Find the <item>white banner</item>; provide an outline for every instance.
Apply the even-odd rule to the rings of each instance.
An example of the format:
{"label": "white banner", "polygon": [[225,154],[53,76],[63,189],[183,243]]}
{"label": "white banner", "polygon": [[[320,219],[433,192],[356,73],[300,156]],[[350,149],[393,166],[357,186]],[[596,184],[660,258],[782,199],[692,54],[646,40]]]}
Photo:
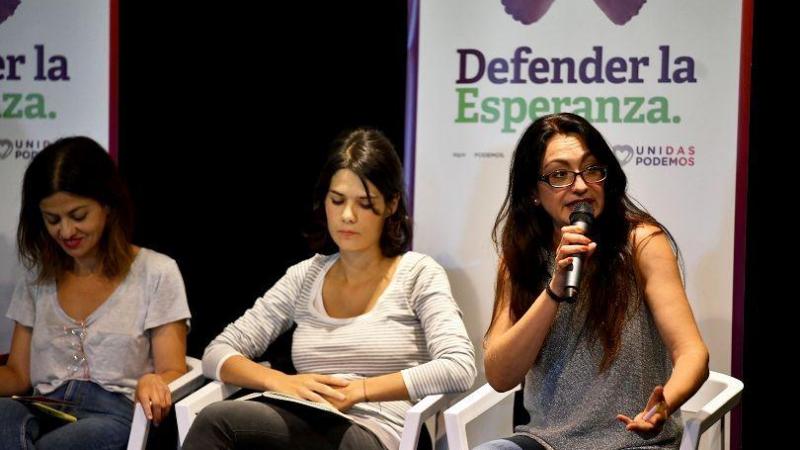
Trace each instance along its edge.
{"label": "white banner", "polygon": [[111,4],[117,0],[84,0],[77,2],[53,0],[0,0],[0,318],[0,352],[8,351],[13,323],[4,317],[14,285],[21,273],[16,254],[16,232],[20,203],[21,178],[27,165],[36,153],[57,138],[70,135],[89,135],[107,149],[109,145],[109,117],[111,94],[110,65],[111,45]]}
{"label": "white banner", "polygon": [[482,359],[481,342],[491,316],[497,256],[489,236],[506,191],[512,152],[523,130],[537,117],[559,111],[576,112],[591,121],[609,141],[629,178],[629,193],[673,233],[684,256],[686,289],[703,336],[711,351],[711,369],[731,374],[735,209],[742,2],[726,0],[688,1],[528,0],[440,0],[419,2],[419,19],[414,176],[415,249],[433,256],[447,268],[456,298],[464,311],[468,329]]}

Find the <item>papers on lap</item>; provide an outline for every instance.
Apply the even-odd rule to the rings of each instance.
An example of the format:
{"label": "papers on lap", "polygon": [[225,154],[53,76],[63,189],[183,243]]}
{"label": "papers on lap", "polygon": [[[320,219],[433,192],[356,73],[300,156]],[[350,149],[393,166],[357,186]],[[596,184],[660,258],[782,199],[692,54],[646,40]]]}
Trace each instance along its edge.
{"label": "papers on lap", "polygon": [[41,412],[61,420],[72,423],[78,420],[76,417],[59,409],[61,407],[73,405],[73,402],[50,398],[42,396],[18,396],[14,395],[12,399],[28,404],[35,408]]}
{"label": "papers on lap", "polygon": [[266,391],[264,392],[257,392],[246,395],[237,400],[248,400],[255,399],[259,397],[263,397],[274,400],[293,403],[302,405],[324,411],[338,415],[347,419],[347,416],[337,409],[327,404],[316,402],[295,397],[283,393],[272,391]]}
{"label": "papers on lap", "polygon": [[[274,400],[293,403],[302,405],[338,415],[349,420],[348,416],[330,405],[325,403],[316,402],[295,397],[283,393],[272,391],[267,391],[263,392],[256,392],[243,396],[237,400],[248,400],[257,398],[261,396]],[[353,374],[334,374],[333,376],[350,380],[355,380],[362,379],[363,377]]]}

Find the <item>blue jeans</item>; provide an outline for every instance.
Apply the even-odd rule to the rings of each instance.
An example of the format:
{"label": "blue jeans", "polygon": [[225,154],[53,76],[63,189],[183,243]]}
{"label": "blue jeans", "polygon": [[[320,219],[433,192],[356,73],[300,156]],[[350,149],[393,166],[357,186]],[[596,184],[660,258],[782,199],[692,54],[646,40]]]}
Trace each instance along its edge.
{"label": "blue jeans", "polygon": [[534,439],[530,437],[522,435],[516,435],[505,438],[495,440],[484,443],[473,449],[474,450],[544,450],[545,448]]}
{"label": "blue jeans", "polygon": [[0,398],[0,447],[6,449],[110,450],[115,449],[124,449],[127,444],[133,415],[133,402],[123,395],[109,392],[94,383],[87,381],[70,380],[46,397],[74,402],[75,406],[65,406],[64,411],[78,418],[77,422],[69,423],[56,419],[22,403],[8,398]]}

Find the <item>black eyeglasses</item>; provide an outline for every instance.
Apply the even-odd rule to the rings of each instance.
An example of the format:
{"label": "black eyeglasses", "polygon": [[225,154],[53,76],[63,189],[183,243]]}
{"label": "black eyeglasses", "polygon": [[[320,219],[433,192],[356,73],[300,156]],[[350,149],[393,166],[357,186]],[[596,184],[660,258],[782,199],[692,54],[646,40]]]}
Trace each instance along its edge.
{"label": "black eyeglasses", "polygon": [[590,166],[580,171],[572,171],[564,169],[555,170],[539,177],[539,181],[545,182],[554,188],[565,188],[573,185],[578,175],[581,176],[585,183],[598,183],[604,181],[607,177],[607,168],[602,166]]}

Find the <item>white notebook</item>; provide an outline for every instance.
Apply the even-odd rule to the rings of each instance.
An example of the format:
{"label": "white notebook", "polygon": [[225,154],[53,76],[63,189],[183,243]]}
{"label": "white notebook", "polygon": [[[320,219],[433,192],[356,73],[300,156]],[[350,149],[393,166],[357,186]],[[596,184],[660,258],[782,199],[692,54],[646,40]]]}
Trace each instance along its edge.
{"label": "white notebook", "polygon": [[[273,391],[265,391],[260,393],[256,392],[241,397],[237,400],[249,400],[261,396],[275,400],[289,402],[304,405],[313,408],[332,413],[348,419],[348,416],[337,409],[328,404],[299,398],[282,393]],[[351,374],[335,374],[334,376],[346,379],[351,381],[363,378],[357,375]]]}
{"label": "white notebook", "polygon": [[237,400],[248,400],[262,396],[274,400],[289,402],[299,404],[338,415],[347,419],[347,416],[337,409],[327,404],[294,397],[283,393],[272,391],[266,391],[261,393],[257,392],[246,395]]}

